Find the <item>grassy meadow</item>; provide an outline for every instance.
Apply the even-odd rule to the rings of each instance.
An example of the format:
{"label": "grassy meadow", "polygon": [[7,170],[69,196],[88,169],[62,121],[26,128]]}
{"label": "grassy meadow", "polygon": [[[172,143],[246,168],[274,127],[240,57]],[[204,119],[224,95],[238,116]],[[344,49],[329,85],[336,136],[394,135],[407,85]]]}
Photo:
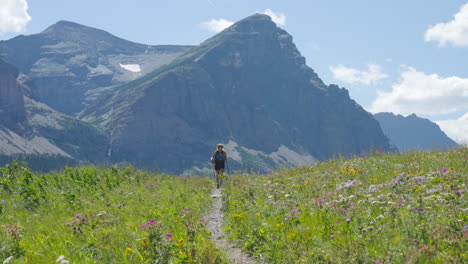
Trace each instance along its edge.
{"label": "grassy meadow", "polygon": [[[315,166],[281,170],[265,175],[235,173],[225,181],[223,188],[224,231],[232,242],[265,263],[468,263],[468,208],[466,191],[468,180],[468,148],[443,152],[419,152],[397,155],[378,154],[364,158],[328,160]],[[200,177],[183,177],[149,173],[131,168],[100,168],[91,166],[71,168],[47,174],[34,173],[23,164],[15,162],[0,169],[0,261],[11,263],[228,263],[226,253],[221,251],[210,239],[210,232],[206,230],[207,216],[213,200],[210,194],[214,187],[212,179]]]}
{"label": "grassy meadow", "polygon": [[0,261],[9,259],[9,263],[177,263],[224,263],[223,253],[213,245],[205,228],[206,221],[202,217],[210,209],[211,201],[210,193],[214,185],[209,179],[195,177],[191,178],[152,174],[136,170],[130,167],[121,169],[113,168],[100,169],[93,167],[66,168],[63,172],[48,174],[35,174],[22,164],[15,163],[0,169],[0,224],[2,228],[0,235]]}
{"label": "grassy meadow", "polygon": [[242,248],[268,263],[468,263],[468,207],[466,190],[468,181],[468,148],[444,152],[419,152],[397,155],[376,155],[367,158],[341,159],[322,162],[316,166],[277,171],[267,175],[257,175],[239,174],[234,176],[224,190],[225,227],[231,239],[237,242]]}

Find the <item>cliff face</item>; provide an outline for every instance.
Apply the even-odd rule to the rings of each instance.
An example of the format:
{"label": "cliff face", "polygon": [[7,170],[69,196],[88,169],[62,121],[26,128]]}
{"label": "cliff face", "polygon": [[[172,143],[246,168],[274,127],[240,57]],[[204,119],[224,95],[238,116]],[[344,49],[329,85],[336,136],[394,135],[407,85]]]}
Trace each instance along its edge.
{"label": "cliff face", "polygon": [[0,156],[23,155],[56,155],[76,160],[102,162],[106,159],[107,149],[107,139],[103,133],[94,127],[80,120],[55,111],[39,101],[34,84],[26,75],[20,74],[14,66],[0,59]]}
{"label": "cliff face", "polygon": [[4,57],[21,71],[32,79],[37,87],[38,94],[44,102],[56,110],[64,113],[73,115],[79,112],[88,104],[101,94],[107,91],[109,87],[133,80],[168,63],[181,54],[191,48],[191,46],[173,46],[167,45],[155,46],[139,44],[121,39],[101,30],[66,21],[60,21],[38,34],[26,36],[19,36],[6,41],[0,41],[0,55]]}
{"label": "cliff face", "polygon": [[273,167],[279,163],[296,163],[289,157],[298,156],[310,161],[329,158],[339,153],[345,155],[366,153],[375,149],[387,151],[392,150],[377,121],[360,106],[351,100],[347,91],[334,85],[326,86],[313,70],[305,64],[305,59],[297,49],[288,33],[275,25],[267,15],[255,15],[242,20],[178,58],[171,63],[139,79],[117,88],[114,93],[88,107],[82,114],[83,119],[102,125],[111,135],[111,158],[113,162],[126,161],[147,166],[156,166],[167,171],[179,172],[194,166],[203,167],[215,144],[219,142],[230,143],[236,158],[232,159],[233,167],[244,168],[251,163],[247,159],[262,157],[264,163]]}
{"label": "cliff face", "polygon": [[10,64],[6,63],[3,59],[0,58],[0,120],[6,125],[11,126],[18,122],[23,121],[26,115],[23,96],[23,93],[19,86],[17,82],[18,72],[16,68]]}
{"label": "cliff face", "polygon": [[403,152],[425,150],[434,150],[454,148],[458,147],[458,144],[451,139],[442,131],[438,125],[425,118],[421,118],[413,114],[406,117],[399,115],[395,115],[391,113],[378,113],[374,115],[379,122],[384,132],[391,141],[397,146],[399,150]]}

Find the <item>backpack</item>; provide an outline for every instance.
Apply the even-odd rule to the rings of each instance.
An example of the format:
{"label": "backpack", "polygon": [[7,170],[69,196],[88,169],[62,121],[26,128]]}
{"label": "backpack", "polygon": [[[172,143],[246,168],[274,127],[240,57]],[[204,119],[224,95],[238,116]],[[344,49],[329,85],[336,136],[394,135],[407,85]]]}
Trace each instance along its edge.
{"label": "backpack", "polygon": [[217,150],[214,160],[217,161],[224,161],[225,159],[225,157],[222,152],[218,152]]}

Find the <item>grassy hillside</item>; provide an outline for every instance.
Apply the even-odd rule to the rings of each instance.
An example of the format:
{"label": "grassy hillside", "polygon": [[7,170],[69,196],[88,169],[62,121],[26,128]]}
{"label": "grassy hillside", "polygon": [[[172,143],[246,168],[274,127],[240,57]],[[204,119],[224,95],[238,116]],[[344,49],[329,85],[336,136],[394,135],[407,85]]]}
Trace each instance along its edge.
{"label": "grassy hillside", "polygon": [[2,228],[0,235],[0,261],[13,256],[11,263],[52,263],[61,258],[72,263],[223,263],[223,255],[208,238],[210,234],[205,229],[205,221],[203,217],[211,204],[210,192],[214,185],[206,178],[185,178],[151,174],[129,168],[119,169],[115,168],[101,169],[93,167],[66,168],[63,172],[39,175],[32,172],[21,164],[15,163],[0,169],[0,224]]}
{"label": "grassy hillside", "polygon": [[[468,179],[468,148],[453,151],[416,153],[401,155],[376,155],[371,157],[323,162],[316,166],[277,171],[268,175],[236,174],[225,182],[223,191],[225,216],[224,227],[229,238],[241,247],[266,263],[468,263],[468,208],[466,191]],[[31,172],[24,164],[14,163],[0,169],[0,262],[10,258],[10,263],[134,263],[228,263],[226,253],[210,240],[210,232],[206,230],[208,212],[213,201],[210,194],[214,186],[210,179],[195,177],[190,178],[147,173],[130,168],[107,168],[87,167],[67,168],[59,173],[41,174]]]}
{"label": "grassy hillside", "polygon": [[468,148],[445,152],[410,153],[406,155],[378,155],[368,158],[357,158],[349,160],[335,160],[321,163],[317,166],[280,171],[267,175],[236,174],[225,187],[225,227],[228,231],[231,239],[236,240],[245,249],[270,263],[468,263],[468,208],[466,191],[468,180]]}

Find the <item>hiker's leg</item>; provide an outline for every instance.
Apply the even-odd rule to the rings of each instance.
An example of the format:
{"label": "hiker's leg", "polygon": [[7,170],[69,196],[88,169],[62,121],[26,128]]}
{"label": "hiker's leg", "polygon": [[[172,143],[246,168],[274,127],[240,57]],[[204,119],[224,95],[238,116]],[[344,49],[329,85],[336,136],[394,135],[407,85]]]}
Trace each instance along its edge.
{"label": "hiker's leg", "polygon": [[219,186],[219,182],[220,176],[219,177],[220,171],[221,170],[216,170],[216,182],[217,186]]}

